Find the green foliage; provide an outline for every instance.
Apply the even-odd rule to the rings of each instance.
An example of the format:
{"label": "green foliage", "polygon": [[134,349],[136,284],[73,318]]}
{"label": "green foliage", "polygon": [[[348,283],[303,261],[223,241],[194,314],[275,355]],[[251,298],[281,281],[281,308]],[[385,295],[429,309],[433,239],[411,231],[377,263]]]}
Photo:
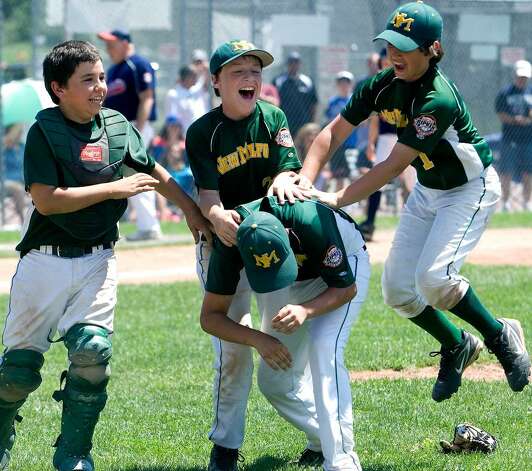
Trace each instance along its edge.
{"label": "green foliage", "polygon": [[31,41],[31,6],[32,0],[3,0],[2,2],[4,18],[4,29],[5,33],[4,42],[9,43]]}
{"label": "green foliage", "polygon": [[[198,320],[201,296],[197,282],[167,285],[125,286],[120,287],[113,340],[114,353],[108,403],[97,428],[94,453],[97,469],[108,471],[200,471],[205,469],[210,448],[207,436],[211,420],[212,351],[209,337],[201,331]],[[529,443],[530,388],[519,394],[512,393],[505,382],[473,382],[465,380],[460,390],[451,400],[438,404],[430,399],[432,380],[374,380],[352,384],[357,449],[365,471],[508,471],[532,469],[532,450]],[[346,356],[348,369],[380,368],[435,364],[437,360],[426,355],[437,346],[427,335],[382,305],[379,284],[382,267],[376,266],[373,271],[371,292],[358,323],[354,325]],[[46,355],[42,387],[31,396],[22,410],[24,421],[18,425],[18,435],[10,471],[39,471],[50,468],[53,443],[59,430],[60,406],[49,397],[59,383],[59,372],[66,367],[65,348],[56,343]],[[243,453],[246,458],[245,471],[296,471],[297,467],[287,464],[305,448],[305,437],[276,414],[254,386],[248,410],[248,427]],[[532,273],[530,268],[467,266],[465,272],[488,307],[498,314],[520,319],[526,332],[531,336],[532,328],[528,288]],[[500,449],[490,457],[477,454],[454,456],[444,455],[438,451],[438,439],[451,439],[454,425],[467,420],[493,433],[499,439]],[[493,361],[493,357],[483,351],[481,361]]]}

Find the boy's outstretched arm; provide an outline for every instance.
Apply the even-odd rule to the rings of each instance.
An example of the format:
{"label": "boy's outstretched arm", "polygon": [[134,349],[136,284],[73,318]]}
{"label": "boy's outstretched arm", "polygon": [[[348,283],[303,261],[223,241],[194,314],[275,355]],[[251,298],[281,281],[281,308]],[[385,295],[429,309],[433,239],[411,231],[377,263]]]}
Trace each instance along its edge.
{"label": "boy's outstretched arm", "polygon": [[205,236],[209,244],[212,243],[212,239],[211,224],[202,214],[199,207],[196,204],[182,189],[166,170],[157,162],[151,175],[159,182],[154,189],[163,196],[178,206],[183,212],[185,216],[187,224],[197,244],[199,241],[199,231]]}
{"label": "boy's outstretched arm", "polygon": [[240,216],[235,210],[226,210],[221,202],[218,190],[208,190],[199,188],[199,205],[202,213],[212,224],[216,234],[223,244],[230,247],[236,244],[236,235],[240,222]]}
{"label": "boy's outstretched arm", "polygon": [[59,187],[38,183],[31,184],[30,191],[31,196],[37,210],[43,215],[60,214],[68,213],[77,211],[101,202],[108,199],[124,199],[142,192],[150,191],[155,189],[158,181],[148,174],[138,173],[128,177],[112,182],[80,187]]}

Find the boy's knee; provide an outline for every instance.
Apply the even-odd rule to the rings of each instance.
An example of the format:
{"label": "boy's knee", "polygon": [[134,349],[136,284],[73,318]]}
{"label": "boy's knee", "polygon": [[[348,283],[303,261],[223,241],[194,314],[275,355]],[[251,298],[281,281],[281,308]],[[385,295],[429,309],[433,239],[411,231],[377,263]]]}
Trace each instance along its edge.
{"label": "boy's knee", "polygon": [[0,367],[0,398],[6,402],[16,402],[25,400],[31,392],[35,391],[40,385],[42,380],[40,372],[44,362],[44,358],[41,353],[31,350],[20,349],[6,352],[3,357],[2,363]]}

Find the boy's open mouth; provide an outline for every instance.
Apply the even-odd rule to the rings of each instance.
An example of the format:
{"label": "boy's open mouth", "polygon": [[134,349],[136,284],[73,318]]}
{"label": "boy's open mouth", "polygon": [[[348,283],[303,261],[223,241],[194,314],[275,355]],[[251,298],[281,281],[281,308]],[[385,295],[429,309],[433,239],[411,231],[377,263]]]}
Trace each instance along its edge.
{"label": "boy's open mouth", "polygon": [[251,100],[253,98],[255,91],[253,87],[244,87],[246,88],[241,88],[239,91],[239,93],[243,98],[247,100]]}

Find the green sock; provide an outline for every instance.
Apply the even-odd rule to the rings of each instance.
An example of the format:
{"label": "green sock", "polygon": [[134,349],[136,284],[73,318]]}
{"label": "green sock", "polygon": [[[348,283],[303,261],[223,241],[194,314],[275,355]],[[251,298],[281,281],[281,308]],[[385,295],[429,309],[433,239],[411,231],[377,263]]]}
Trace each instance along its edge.
{"label": "green sock", "polygon": [[442,312],[437,310],[430,306],[427,306],[419,315],[409,319],[414,323],[430,334],[440,342],[444,348],[449,348],[454,347],[462,342],[462,331],[451,322]]}
{"label": "green sock", "polygon": [[457,305],[449,310],[451,312],[459,317],[473,326],[482,334],[484,338],[491,338],[498,334],[502,329],[502,324],[486,309],[478,298],[472,287],[470,286],[463,298],[459,301]]}

